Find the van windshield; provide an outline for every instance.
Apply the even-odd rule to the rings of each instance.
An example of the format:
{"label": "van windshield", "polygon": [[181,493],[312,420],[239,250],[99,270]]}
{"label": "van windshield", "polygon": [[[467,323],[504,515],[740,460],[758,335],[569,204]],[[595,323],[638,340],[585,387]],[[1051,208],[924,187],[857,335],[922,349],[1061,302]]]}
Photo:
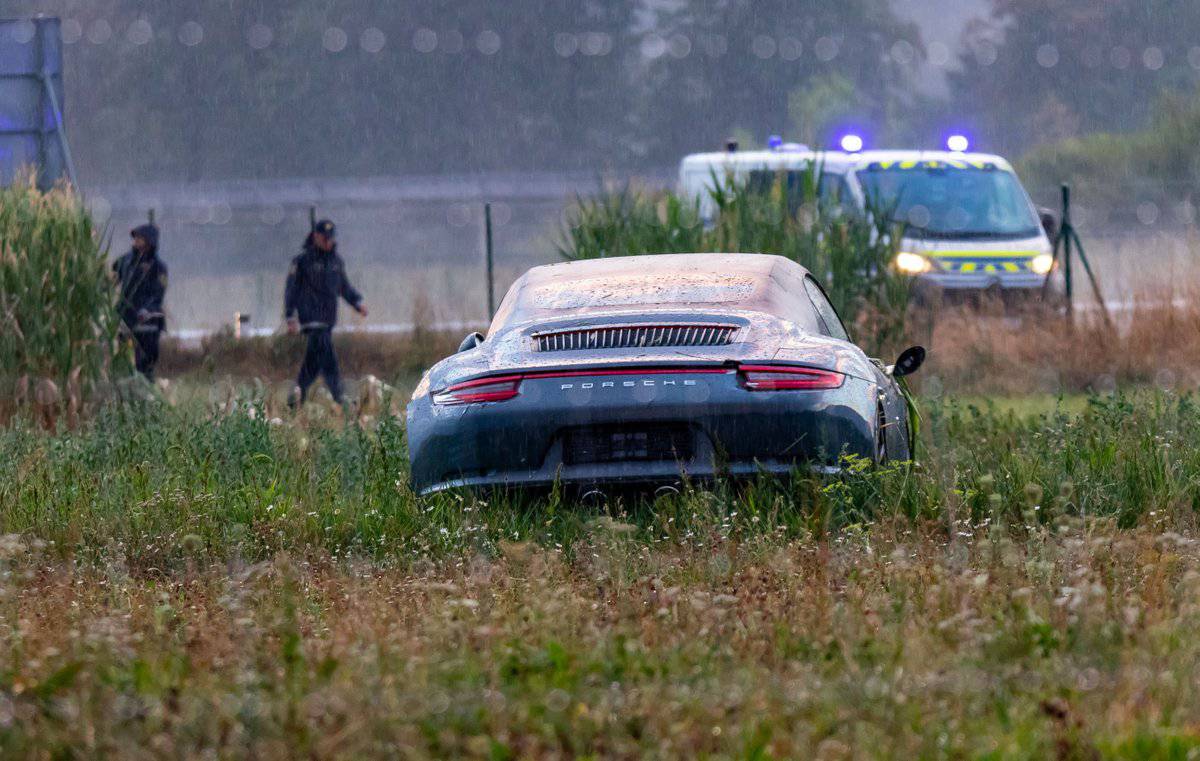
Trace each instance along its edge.
{"label": "van windshield", "polygon": [[889,209],[896,222],[906,225],[908,235],[916,237],[957,238],[1019,238],[1037,236],[1041,227],[1019,182],[1014,173],[989,165],[960,167],[932,161],[898,163],[890,165],[875,164],[857,173],[870,207],[878,209]]}

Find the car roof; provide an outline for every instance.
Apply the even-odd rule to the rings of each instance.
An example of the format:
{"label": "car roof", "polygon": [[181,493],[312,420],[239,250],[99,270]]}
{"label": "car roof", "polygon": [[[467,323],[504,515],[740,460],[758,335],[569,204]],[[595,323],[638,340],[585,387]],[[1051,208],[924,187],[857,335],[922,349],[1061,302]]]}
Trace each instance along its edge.
{"label": "car roof", "polygon": [[706,310],[746,310],[793,317],[797,298],[808,300],[802,289],[807,270],[795,262],[780,256],[751,253],[692,253],[626,256],[559,263],[534,267],[516,281],[506,297],[496,317],[496,326],[527,322],[534,319],[579,316],[598,313]]}
{"label": "car roof", "polygon": [[830,171],[844,171],[855,165],[856,161],[853,155],[838,151],[822,151],[799,147],[787,149],[699,153],[686,156],[681,163],[681,171],[706,171],[714,167],[754,169],[759,168],[779,169],[805,167],[815,162],[819,162],[823,169]]}
{"label": "car roof", "polygon": [[1012,167],[1007,160],[998,155],[972,152],[956,152],[940,150],[867,150],[856,155],[855,167],[860,169],[874,163],[903,162],[911,161],[922,162],[927,161],[981,163],[989,163],[1000,169],[1012,171]]}
{"label": "car roof", "polygon": [[780,169],[806,166],[816,161],[821,162],[823,169],[839,173],[868,166],[873,163],[916,161],[964,161],[974,163],[990,163],[1003,170],[1012,171],[1012,167],[1007,160],[998,155],[972,152],[955,152],[943,150],[899,149],[866,150],[858,153],[848,153],[841,151],[823,151],[801,147],[797,149],[784,149],[697,153],[686,156],[681,163],[681,171],[707,170],[715,166],[731,168],[760,168]]}

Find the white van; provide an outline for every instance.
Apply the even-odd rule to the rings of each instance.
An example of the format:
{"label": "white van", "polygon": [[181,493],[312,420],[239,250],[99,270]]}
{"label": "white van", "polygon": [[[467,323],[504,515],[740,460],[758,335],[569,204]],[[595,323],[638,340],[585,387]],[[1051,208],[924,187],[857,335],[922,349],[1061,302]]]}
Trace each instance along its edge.
{"label": "white van", "polygon": [[714,178],[731,178],[738,187],[753,185],[760,174],[778,176],[778,172],[807,172],[814,164],[820,167],[820,195],[865,214],[870,210],[886,210],[906,229],[894,265],[903,272],[918,278],[922,297],[992,290],[1008,296],[1033,296],[1041,290],[1054,265],[1050,236],[1053,220],[1042,218],[1008,162],[998,156],[966,152],[898,150],[858,152],[816,152],[798,145],[791,150],[775,150],[694,154],[683,159],[680,171],[680,192],[690,198],[698,198],[702,214],[708,220],[717,212],[710,198]]}
{"label": "white van", "polygon": [[815,151],[802,144],[786,143],[774,149],[747,151],[732,151],[691,154],[683,159],[680,169],[680,192],[685,197],[699,200],[701,217],[707,222],[712,221],[718,211],[711,195],[719,186],[752,187],[758,184],[766,187],[781,176],[787,187],[798,187],[817,166],[821,169],[818,179],[818,192],[823,201],[839,203],[854,202],[847,179],[847,173],[855,162],[849,153]]}

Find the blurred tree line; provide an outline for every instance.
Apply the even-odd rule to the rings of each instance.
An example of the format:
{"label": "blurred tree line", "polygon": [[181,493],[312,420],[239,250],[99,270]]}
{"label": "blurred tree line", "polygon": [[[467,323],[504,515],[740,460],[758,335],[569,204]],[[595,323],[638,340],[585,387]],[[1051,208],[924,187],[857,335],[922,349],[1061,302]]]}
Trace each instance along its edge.
{"label": "blurred tree line", "polygon": [[1018,157],[1024,179],[1041,202],[1054,203],[1059,182],[1073,184],[1079,203],[1102,215],[1092,218],[1092,224],[1189,224],[1196,221],[1195,202],[1200,186],[1200,162],[1195,151],[1200,134],[1200,39],[1200,3],[1189,0],[990,0],[990,15],[971,24],[964,36],[961,70],[951,76],[951,105],[972,119],[981,143]]}
{"label": "blurred tree line", "polygon": [[929,67],[920,29],[896,15],[890,0],[460,0],[194,0],[6,0],[5,15],[52,13],[65,19],[69,124],[85,181],[321,176],[553,169],[596,171],[672,166],[686,152],[718,148],[730,134],[760,143],[771,132],[819,145],[832,143],[840,129],[864,128],[874,145],[932,145],[949,126],[974,131],[977,145],[1018,156],[1039,145],[1096,132],[1128,133],[1152,123],[1161,93],[1192,97],[1200,70],[1200,2],[1173,0],[990,0],[947,65],[945,91],[927,87]]}
{"label": "blurred tree line", "polygon": [[1194,93],[1200,78],[1200,3],[1187,0],[990,0],[990,14],[971,23],[964,35],[960,70],[951,74],[951,100],[953,110],[971,122],[985,143],[1017,155],[1033,146],[1095,132],[1126,132],[1143,128],[1151,121],[1162,93]]}
{"label": "blurred tree line", "polygon": [[[541,2],[443,0],[191,0],[185,4],[144,0],[14,0],[20,12],[46,11],[65,18],[70,126],[84,176],[96,180],[270,176],[322,176],[518,169],[600,169],[671,166],[686,152],[720,146],[728,135],[741,130],[761,141],[769,131],[823,140],[839,118],[883,123],[901,112],[920,44],[919,31],[894,17],[887,0],[805,0],[802,10],[788,0],[548,0]],[[893,62],[888,52],[899,39],[914,53],[903,65]]]}

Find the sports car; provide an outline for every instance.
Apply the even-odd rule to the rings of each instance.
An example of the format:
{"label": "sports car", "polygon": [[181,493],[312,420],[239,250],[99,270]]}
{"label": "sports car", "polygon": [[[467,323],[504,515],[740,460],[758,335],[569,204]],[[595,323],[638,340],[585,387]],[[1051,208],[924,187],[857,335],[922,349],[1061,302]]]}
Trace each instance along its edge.
{"label": "sports car", "polygon": [[910,458],[907,403],[895,379],[918,368],[925,350],[912,347],[891,368],[871,359],[853,342],[818,282],[801,265],[783,257],[758,254],[664,254],[579,261],[535,267],[519,278],[505,296],[486,335],[469,334],[456,354],[437,363],[421,379],[406,412],[412,487],[421,495],[452,488],[545,487],[557,484],[591,490],[621,485],[659,487],[717,478],[789,473],[798,467],[837,469],[847,453],[877,461]]}

